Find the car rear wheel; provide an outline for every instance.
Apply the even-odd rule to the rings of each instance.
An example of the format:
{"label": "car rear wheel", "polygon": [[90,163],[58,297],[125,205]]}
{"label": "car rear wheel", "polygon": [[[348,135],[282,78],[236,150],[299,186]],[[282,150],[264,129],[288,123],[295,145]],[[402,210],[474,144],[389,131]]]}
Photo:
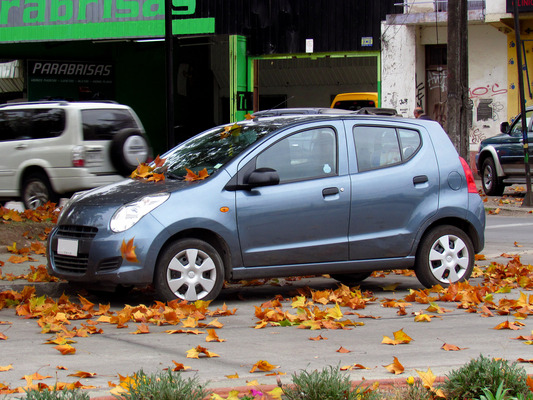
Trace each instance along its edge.
{"label": "car rear wheel", "polygon": [[38,207],[43,205],[49,201],[52,202],[57,203],[59,199],[58,195],[53,190],[47,176],[43,173],[34,173],[25,178],[22,187],[22,198],[25,208],[30,209],[35,209]]}
{"label": "car rear wheel", "polygon": [[505,185],[501,181],[497,174],[494,161],[491,157],[485,159],[482,165],[482,183],[483,189],[486,195],[493,196],[501,196],[505,189]]}
{"label": "car rear wheel", "polygon": [[417,277],[422,284],[428,288],[438,284],[442,286],[447,286],[451,283],[467,280],[470,276],[473,269],[475,256],[472,243],[470,239],[461,229],[448,225],[444,225],[434,228],[426,234],[422,240],[416,256],[415,267],[415,272]]}
{"label": "car rear wheel", "polygon": [[217,251],[210,245],[203,241],[195,239],[183,239],[175,242],[166,249],[161,256],[156,267],[155,280],[156,291],[164,301],[179,299],[190,301],[203,300],[211,300],[217,297],[224,283],[224,271],[222,259]]}
{"label": "car rear wheel", "polygon": [[340,274],[332,274],[331,277],[336,280],[347,286],[355,286],[359,284],[359,283],[369,277],[372,273],[373,272],[360,272],[362,273]]}
{"label": "car rear wheel", "polygon": [[131,174],[135,170],[138,165],[147,161],[149,154],[149,145],[144,135],[138,129],[128,128],[117,132],[112,141],[110,151],[112,163],[116,169],[121,175],[126,176]]}

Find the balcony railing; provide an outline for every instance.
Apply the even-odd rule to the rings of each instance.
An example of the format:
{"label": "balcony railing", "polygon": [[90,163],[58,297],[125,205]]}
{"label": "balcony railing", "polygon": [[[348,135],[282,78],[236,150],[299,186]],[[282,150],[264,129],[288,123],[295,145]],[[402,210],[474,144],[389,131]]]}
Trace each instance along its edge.
{"label": "balcony railing", "polygon": [[[431,12],[429,11],[438,12],[448,12],[448,0],[404,0],[403,2],[394,4],[397,6],[404,7],[404,12]],[[485,10],[485,0],[467,0],[467,6],[468,10]]]}

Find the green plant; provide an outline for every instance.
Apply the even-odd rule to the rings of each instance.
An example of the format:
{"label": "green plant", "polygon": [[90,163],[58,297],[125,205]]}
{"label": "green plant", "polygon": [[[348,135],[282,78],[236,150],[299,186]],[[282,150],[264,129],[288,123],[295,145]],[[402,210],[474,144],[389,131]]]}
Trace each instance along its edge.
{"label": "green plant", "polygon": [[391,400],[431,400],[434,398],[433,393],[422,385],[422,381],[419,379],[415,379],[413,384],[409,384],[405,386],[400,385],[400,386],[390,390],[388,392],[382,393],[382,399]]}
{"label": "green plant", "polygon": [[289,400],[372,400],[380,398],[377,393],[371,390],[366,391],[362,386],[352,387],[349,376],[342,376],[339,369],[330,366],[319,371],[315,370],[311,372],[303,371],[292,375],[293,386],[282,386],[284,398]]}
{"label": "green plant", "polygon": [[524,369],[518,366],[514,363],[509,364],[506,360],[499,359],[499,360],[487,358],[482,355],[476,359],[473,359],[462,367],[449,373],[446,381],[442,384],[442,389],[449,400],[462,400],[466,398],[478,398],[489,393],[494,393],[498,394],[498,389],[500,385],[504,391],[503,395],[514,397],[521,395],[527,397],[531,393],[527,384],[527,375]]}
{"label": "green plant", "polygon": [[147,375],[141,370],[134,375],[134,378],[128,385],[126,393],[122,393],[116,397],[122,400],[201,400],[208,396],[210,393],[204,386],[199,383],[197,377],[185,379],[183,379],[180,373],[175,373],[169,368],[168,370],[157,374]]}
{"label": "green plant", "polygon": [[25,395],[24,400],[89,400],[90,398],[87,392],[84,392],[79,389],[72,390],[68,389],[60,390],[51,390],[45,389],[43,390],[28,390]]}

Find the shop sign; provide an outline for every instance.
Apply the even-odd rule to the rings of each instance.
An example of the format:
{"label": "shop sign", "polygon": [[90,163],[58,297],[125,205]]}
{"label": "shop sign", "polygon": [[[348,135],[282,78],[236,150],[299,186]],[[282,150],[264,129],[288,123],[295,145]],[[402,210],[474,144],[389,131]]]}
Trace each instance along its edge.
{"label": "shop sign", "polygon": [[[137,37],[164,37],[165,0],[0,0],[0,42],[12,41],[59,40],[78,39],[118,38]],[[172,0],[173,34],[182,34],[214,33],[214,18],[195,18],[197,0]]]}
{"label": "shop sign", "polygon": [[[532,12],[533,10],[533,0],[516,0],[518,2],[517,4],[519,13],[522,12]],[[514,11],[514,2],[515,0],[507,0],[506,7],[506,12],[509,13],[513,13]]]}
{"label": "shop sign", "polygon": [[112,63],[96,62],[59,61],[39,60],[29,60],[27,64],[28,86],[28,96],[29,100],[63,99],[68,100],[114,100],[114,69]]}

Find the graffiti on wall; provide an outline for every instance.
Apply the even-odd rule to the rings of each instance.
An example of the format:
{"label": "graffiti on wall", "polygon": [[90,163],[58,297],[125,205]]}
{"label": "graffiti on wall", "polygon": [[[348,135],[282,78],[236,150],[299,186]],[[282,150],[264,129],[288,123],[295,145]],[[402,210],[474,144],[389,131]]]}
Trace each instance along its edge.
{"label": "graffiti on wall", "polygon": [[504,103],[505,99],[500,96],[507,96],[507,88],[503,87],[496,83],[469,89],[469,99],[471,100],[473,109],[475,109],[475,115],[472,116],[476,123],[471,123],[469,135],[471,144],[475,144],[479,143],[486,138],[485,131],[488,129],[493,130],[492,123],[496,123],[506,116],[501,115],[505,108]]}

